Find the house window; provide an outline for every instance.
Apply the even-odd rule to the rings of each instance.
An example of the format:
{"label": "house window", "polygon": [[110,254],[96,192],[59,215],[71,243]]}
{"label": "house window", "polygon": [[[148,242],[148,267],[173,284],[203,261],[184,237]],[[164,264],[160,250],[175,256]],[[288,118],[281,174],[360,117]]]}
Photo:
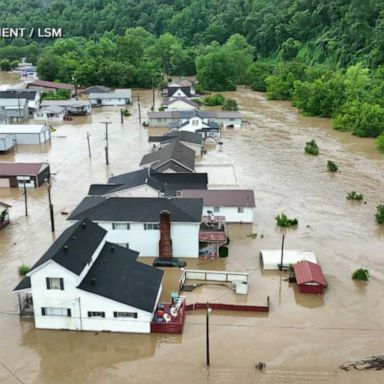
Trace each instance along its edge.
{"label": "house window", "polygon": [[71,317],[71,309],[66,308],[48,307],[43,307],[41,308],[42,316],[54,316]]}
{"label": "house window", "polygon": [[126,230],[130,230],[130,223],[112,223],[112,229],[117,230],[121,229]]}
{"label": "house window", "polygon": [[95,318],[98,317],[105,318],[105,312],[92,311],[88,311],[88,317],[92,318],[95,317]]}
{"label": "house window", "polygon": [[144,223],[144,230],[158,230],[160,229],[160,225],[159,224],[149,223]]}
{"label": "house window", "polygon": [[129,248],[129,243],[114,243],[117,245],[125,248]]}
{"label": "house window", "polygon": [[48,278],[47,276],[46,281],[46,286],[48,290],[64,290],[64,279],[62,278]]}
{"label": "house window", "polygon": [[114,314],[114,318],[135,318],[135,320],[138,316],[139,315],[135,312],[116,312],[115,310]]}
{"label": "house window", "polygon": [[242,207],[238,207],[237,209],[238,213],[243,213],[244,212],[244,208]]}
{"label": "house window", "polygon": [[213,212],[218,213],[216,212],[220,212],[220,207],[213,207]]}

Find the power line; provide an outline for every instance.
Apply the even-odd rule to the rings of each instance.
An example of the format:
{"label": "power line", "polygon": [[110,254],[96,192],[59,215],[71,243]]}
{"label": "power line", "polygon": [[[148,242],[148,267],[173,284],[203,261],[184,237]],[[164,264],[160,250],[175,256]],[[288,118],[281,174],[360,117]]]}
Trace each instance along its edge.
{"label": "power line", "polygon": [[13,371],[9,368],[1,361],[0,360],[0,364],[15,378],[19,383],[24,384],[26,383],[20,379],[17,375],[13,373]]}

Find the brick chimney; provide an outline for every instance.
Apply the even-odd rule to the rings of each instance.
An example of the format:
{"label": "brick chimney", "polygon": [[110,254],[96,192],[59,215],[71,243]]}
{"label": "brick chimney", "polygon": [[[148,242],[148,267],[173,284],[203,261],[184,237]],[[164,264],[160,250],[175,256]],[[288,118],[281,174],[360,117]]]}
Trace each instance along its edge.
{"label": "brick chimney", "polygon": [[160,212],[160,229],[159,252],[159,259],[172,259],[172,246],[171,231],[170,233],[171,227],[170,212],[165,210]]}

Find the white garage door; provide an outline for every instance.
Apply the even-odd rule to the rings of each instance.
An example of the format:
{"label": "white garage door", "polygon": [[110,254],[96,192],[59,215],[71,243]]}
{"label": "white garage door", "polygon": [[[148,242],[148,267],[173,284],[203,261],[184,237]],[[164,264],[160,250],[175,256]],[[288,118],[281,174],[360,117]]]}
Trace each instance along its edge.
{"label": "white garage door", "polygon": [[10,180],[6,178],[0,178],[0,188],[3,187],[9,188],[10,186]]}

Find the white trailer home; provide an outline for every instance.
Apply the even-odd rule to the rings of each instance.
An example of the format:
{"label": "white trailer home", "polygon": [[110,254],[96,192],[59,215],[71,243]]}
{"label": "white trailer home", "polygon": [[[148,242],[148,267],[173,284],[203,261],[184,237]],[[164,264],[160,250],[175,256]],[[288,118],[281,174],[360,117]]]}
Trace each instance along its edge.
{"label": "white trailer home", "polygon": [[47,142],[51,137],[50,128],[45,125],[37,125],[27,124],[23,125],[9,124],[2,124],[0,127],[0,134],[7,134],[11,135],[16,145],[17,144],[41,144]]}
{"label": "white trailer home", "polygon": [[[315,255],[313,251],[291,250],[283,250],[283,266],[288,267],[293,265],[301,261],[309,261],[313,263],[317,264],[317,260]],[[280,250],[260,250],[260,257],[262,265],[264,270],[276,270],[280,269],[282,253],[280,248]]]}
{"label": "white trailer home", "polygon": [[122,106],[127,105],[132,103],[132,94],[131,89],[118,89],[113,92],[105,93],[89,93],[89,100],[92,106]]}

